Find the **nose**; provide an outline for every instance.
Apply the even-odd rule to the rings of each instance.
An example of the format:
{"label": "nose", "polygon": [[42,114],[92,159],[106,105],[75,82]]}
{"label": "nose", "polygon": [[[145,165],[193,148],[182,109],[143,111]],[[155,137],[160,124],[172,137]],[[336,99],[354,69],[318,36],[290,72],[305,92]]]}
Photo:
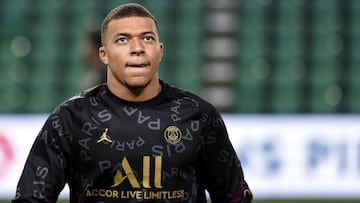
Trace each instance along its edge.
{"label": "nose", "polygon": [[131,42],[130,51],[132,56],[133,55],[137,55],[135,56],[141,55],[145,53],[144,47],[141,41],[142,40],[137,39],[133,39]]}

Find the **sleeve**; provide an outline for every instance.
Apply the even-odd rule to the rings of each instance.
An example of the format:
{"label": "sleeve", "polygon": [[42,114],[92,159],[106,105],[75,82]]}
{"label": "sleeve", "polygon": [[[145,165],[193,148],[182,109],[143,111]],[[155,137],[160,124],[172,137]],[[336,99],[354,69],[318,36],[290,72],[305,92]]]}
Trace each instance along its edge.
{"label": "sleeve", "polygon": [[25,164],[22,174],[18,183],[17,189],[15,197],[12,201],[12,203],[25,202],[51,202],[56,203],[58,196],[64,187],[66,182],[67,156],[65,151],[69,137],[64,132],[63,126],[60,125],[59,116],[52,114],[47,120],[44,125],[33,144]]}
{"label": "sleeve", "polygon": [[207,124],[204,129],[203,134],[203,140],[202,148],[200,152],[199,163],[199,170],[198,175],[200,186],[207,190],[213,203],[252,203],[252,193],[247,183],[244,178],[244,174],[239,160],[228,137],[227,131],[224,123],[219,113],[215,109],[213,115],[205,115],[204,118],[207,118]]}

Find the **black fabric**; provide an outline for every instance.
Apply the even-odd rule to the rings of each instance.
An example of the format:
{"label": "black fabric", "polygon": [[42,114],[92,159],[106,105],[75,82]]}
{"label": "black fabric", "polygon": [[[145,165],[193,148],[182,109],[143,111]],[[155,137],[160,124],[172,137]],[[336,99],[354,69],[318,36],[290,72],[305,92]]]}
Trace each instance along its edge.
{"label": "black fabric", "polygon": [[246,185],[240,163],[229,140],[222,118],[213,106],[193,94],[177,89],[162,82],[162,92],[154,98],[144,102],[135,103],[122,100],[111,93],[105,84],[86,91],[58,106],[48,118],[33,145],[18,185],[16,196],[12,202],[56,202],[59,194],[67,182],[70,189],[70,202],[74,203],[107,202],[118,202],[129,203],[142,201],[158,203],[171,202],[199,203],[205,202],[205,189],[209,191],[213,203],[225,203],[235,199],[234,195],[245,193],[238,190],[241,185]]}

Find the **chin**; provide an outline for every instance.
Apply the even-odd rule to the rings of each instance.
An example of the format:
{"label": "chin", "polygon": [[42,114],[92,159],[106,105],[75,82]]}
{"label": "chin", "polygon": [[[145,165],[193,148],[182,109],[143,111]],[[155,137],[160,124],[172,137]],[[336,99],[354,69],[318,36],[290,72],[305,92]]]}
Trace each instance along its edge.
{"label": "chin", "polygon": [[148,80],[144,80],[138,79],[140,80],[133,81],[129,81],[125,82],[125,86],[130,89],[143,89],[147,87],[150,83],[152,81]]}

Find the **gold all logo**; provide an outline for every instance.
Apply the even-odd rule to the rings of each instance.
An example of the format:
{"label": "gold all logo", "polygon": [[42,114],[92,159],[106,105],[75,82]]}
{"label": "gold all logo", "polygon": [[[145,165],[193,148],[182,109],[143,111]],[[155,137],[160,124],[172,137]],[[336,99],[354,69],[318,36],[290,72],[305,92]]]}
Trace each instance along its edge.
{"label": "gold all logo", "polygon": [[[157,188],[162,188],[161,180],[162,168],[162,157],[160,156],[150,157],[152,156],[143,156],[143,171],[142,184],[143,188],[153,188],[150,184],[151,169],[150,164],[151,158],[155,159],[154,162],[155,162],[154,166],[154,176],[153,174],[154,180],[154,187]],[[136,177],[133,170],[130,165],[128,160],[125,156],[121,162],[121,166],[125,174],[125,175],[122,174],[120,170],[117,170],[115,175],[114,178],[114,184],[110,187],[115,187],[119,185],[125,181],[127,179],[133,188],[140,188],[140,186],[139,182]]]}

